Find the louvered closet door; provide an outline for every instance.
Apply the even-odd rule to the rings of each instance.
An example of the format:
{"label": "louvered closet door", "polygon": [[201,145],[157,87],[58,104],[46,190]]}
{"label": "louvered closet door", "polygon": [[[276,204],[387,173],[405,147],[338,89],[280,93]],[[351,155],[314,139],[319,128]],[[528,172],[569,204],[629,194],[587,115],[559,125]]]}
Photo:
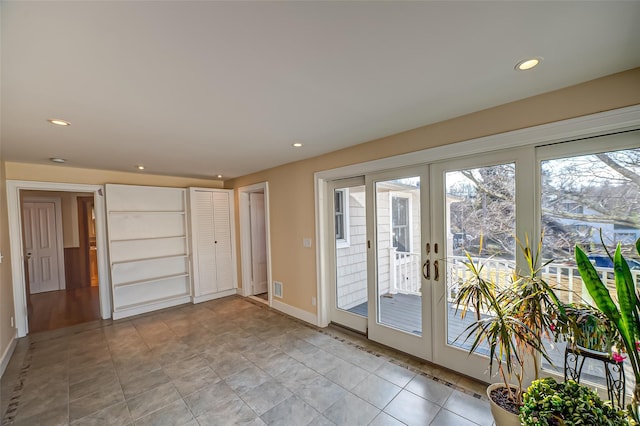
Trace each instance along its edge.
{"label": "louvered closet door", "polygon": [[228,290],[234,288],[233,275],[233,270],[231,238],[230,210],[229,207],[230,201],[228,192],[221,193],[217,192],[212,194],[213,198],[213,212],[215,256],[217,291]]}
{"label": "louvered closet door", "polygon": [[217,266],[216,257],[216,236],[214,216],[212,213],[214,210],[213,194],[211,192],[193,191],[191,194],[192,198],[193,238],[196,245],[196,259],[193,260],[197,268],[194,279],[197,296],[212,293],[219,291],[217,284],[216,273]]}

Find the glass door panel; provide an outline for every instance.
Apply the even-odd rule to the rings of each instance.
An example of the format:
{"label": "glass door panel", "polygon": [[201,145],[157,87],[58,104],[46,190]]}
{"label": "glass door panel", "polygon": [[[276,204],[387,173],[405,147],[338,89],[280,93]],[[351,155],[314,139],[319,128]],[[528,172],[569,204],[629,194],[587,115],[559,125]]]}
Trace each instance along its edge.
{"label": "glass door panel", "polygon": [[332,287],[331,302],[331,320],[346,327],[365,333],[367,328],[368,307],[367,268],[367,237],[366,214],[366,194],[363,177],[354,179],[342,180],[329,183],[329,194],[332,200],[330,214],[333,219],[332,235],[333,243],[332,248],[334,269],[333,273],[334,283]]}
{"label": "glass door panel", "polygon": [[369,316],[369,335],[371,339],[423,358],[430,359],[431,355],[430,308],[430,297],[423,298],[424,287],[429,285],[421,272],[426,256],[423,248],[428,240],[429,230],[427,217],[428,209],[424,207],[428,199],[426,166],[421,166],[367,176],[367,188],[373,193],[368,210],[371,218],[372,229],[369,236],[373,243],[369,254],[370,264],[370,275],[373,279],[369,287],[369,300],[376,306]]}
{"label": "glass door panel", "polygon": [[376,298],[378,323],[420,336],[422,332],[422,299],[420,290],[422,285],[420,273],[421,261],[420,245],[421,231],[420,200],[420,176],[375,182],[376,205],[377,281]]}
{"label": "glass door panel", "polygon": [[[445,266],[441,282],[434,286],[436,321],[434,342],[434,362],[485,381],[491,380],[486,376],[488,345],[482,343],[471,357],[468,352],[476,336],[468,337],[467,327],[476,321],[478,313],[468,310],[464,316],[453,303],[459,287],[472,276],[465,265],[467,253],[476,265],[484,265],[482,271],[486,278],[494,280],[499,284],[508,284],[516,263],[516,208],[516,169],[515,161],[476,167],[482,159],[466,159],[434,165],[432,175],[433,198],[431,204],[437,206],[434,213],[434,241],[440,241],[445,248],[439,259]],[[480,317],[487,316],[487,312],[479,312]]]}

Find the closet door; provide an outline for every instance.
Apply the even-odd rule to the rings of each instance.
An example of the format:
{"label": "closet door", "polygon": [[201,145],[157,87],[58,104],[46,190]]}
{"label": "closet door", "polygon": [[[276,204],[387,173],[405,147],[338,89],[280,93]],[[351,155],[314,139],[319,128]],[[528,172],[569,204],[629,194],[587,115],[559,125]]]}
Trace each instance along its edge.
{"label": "closet door", "polygon": [[234,280],[235,263],[233,260],[232,242],[231,237],[232,233],[231,222],[231,200],[232,192],[212,192],[213,203],[214,242],[215,256],[217,292],[236,288]]}
{"label": "closet door", "polygon": [[235,251],[232,191],[226,190],[199,188],[190,188],[189,192],[190,200],[190,222],[191,226],[193,261],[194,303],[230,295],[236,293],[237,283],[235,264]]}

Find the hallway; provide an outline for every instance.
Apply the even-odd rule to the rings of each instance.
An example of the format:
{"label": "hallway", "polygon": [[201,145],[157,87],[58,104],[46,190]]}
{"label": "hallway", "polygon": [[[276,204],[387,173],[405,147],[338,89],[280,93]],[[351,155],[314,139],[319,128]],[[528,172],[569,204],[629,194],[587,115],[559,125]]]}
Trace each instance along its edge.
{"label": "hallway", "polygon": [[486,399],[477,392],[483,392],[483,385],[334,328],[317,329],[243,298],[234,296],[196,305],[186,305],[115,322],[97,321],[57,330],[33,334],[20,340],[1,384],[3,425],[65,424],[155,424],[177,425],[181,424],[222,425],[238,424],[342,425],[375,424],[492,425],[492,419]]}

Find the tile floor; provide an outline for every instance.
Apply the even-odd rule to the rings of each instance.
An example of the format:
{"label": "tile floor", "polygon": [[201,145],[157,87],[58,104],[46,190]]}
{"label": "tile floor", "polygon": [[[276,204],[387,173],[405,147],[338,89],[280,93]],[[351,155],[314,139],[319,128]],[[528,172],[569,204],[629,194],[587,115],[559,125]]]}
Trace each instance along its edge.
{"label": "tile floor", "polygon": [[317,329],[261,305],[236,296],[196,305],[187,305],[125,320],[96,322],[54,331],[34,334],[20,340],[1,382],[2,424],[29,425],[230,425],[234,424],[321,425],[492,425],[492,420],[487,401],[480,396],[483,385],[373,343],[337,328]]}

